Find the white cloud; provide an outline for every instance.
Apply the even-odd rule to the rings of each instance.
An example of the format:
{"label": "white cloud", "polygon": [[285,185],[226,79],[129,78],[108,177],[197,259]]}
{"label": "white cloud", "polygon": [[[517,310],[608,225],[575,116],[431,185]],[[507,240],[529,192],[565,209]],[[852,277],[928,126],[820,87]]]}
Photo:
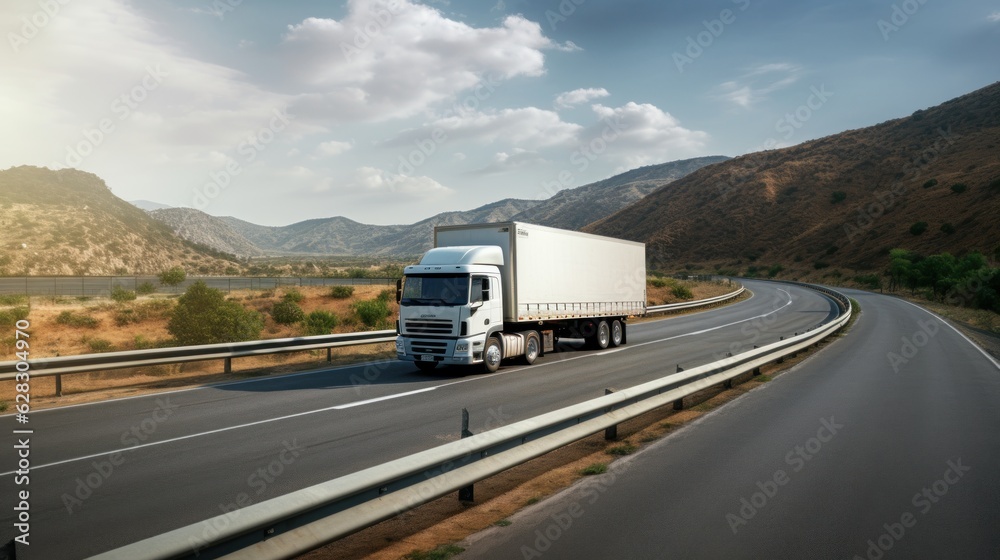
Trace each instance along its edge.
{"label": "white cloud", "polygon": [[715,97],[729,102],[742,108],[748,108],[767,99],[770,94],[787,87],[798,81],[803,70],[800,66],[788,63],[771,63],[756,66],[751,68],[737,79],[725,82],[717,86]]}
{"label": "white cloud", "polygon": [[412,200],[417,199],[433,199],[452,193],[452,190],[442,185],[430,177],[422,176],[417,177],[389,172],[372,167],[365,166],[356,169],[352,178],[346,183],[347,190],[355,194],[383,197],[389,196],[395,199],[403,198]]}
{"label": "white cloud", "polygon": [[706,132],[687,129],[672,115],[651,104],[630,102],[623,106],[614,108],[596,104],[592,109],[600,120],[588,128],[581,136],[581,151],[587,159],[608,158],[619,164],[621,170],[695,156],[702,152],[709,137]]}
{"label": "white cloud", "polygon": [[388,142],[387,145],[408,145],[420,140],[432,137],[435,131],[440,131],[447,141],[461,140],[488,143],[503,142],[535,148],[573,143],[582,127],[580,125],[563,121],[557,112],[533,107],[483,111],[461,111],[457,114],[450,114],[436,118],[418,129],[407,131]]}
{"label": "white cloud", "polygon": [[555,104],[558,108],[568,108],[597,99],[609,96],[611,94],[604,88],[582,88],[560,94],[556,97]]}
{"label": "white cloud", "polygon": [[1000,11],[996,11],[988,15],[987,18],[990,22],[1000,22]]}
{"label": "white cloud", "polygon": [[499,152],[494,155],[493,160],[490,164],[473,172],[476,175],[485,175],[503,173],[519,168],[530,166],[542,163],[546,161],[537,151],[532,151],[519,148],[515,148],[511,153],[503,152]]}
{"label": "white cloud", "polygon": [[353,143],[349,142],[331,140],[320,144],[317,148],[317,154],[324,156],[337,156],[349,150],[353,147]]}
{"label": "white cloud", "polygon": [[435,8],[405,0],[389,3],[378,0],[349,0],[347,14],[343,20],[310,18],[290,27],[284,38],[284,56],[296,63],[287,65],[307,91],[298,98],[292,112],[339,122],[367,120],[378,121],[415,115],[433,104],[450,99],[481,84],[486,76],[499,80],[522,76],[540,76],[545,72],[543,50],[561,47],[543,35],[540,25],[518,15],[506,17],[499,27],[477,28],[448,18]]}

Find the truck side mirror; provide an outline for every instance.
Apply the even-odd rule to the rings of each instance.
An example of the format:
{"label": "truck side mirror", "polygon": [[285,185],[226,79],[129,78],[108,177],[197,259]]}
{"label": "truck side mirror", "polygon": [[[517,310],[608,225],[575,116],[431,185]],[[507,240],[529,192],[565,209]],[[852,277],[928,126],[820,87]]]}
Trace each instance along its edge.
{"label": "truck side mirror", "polygon": [[402,296],[402,280],[401,278],[396,280],[396,303],[398,304],[401,302]]}

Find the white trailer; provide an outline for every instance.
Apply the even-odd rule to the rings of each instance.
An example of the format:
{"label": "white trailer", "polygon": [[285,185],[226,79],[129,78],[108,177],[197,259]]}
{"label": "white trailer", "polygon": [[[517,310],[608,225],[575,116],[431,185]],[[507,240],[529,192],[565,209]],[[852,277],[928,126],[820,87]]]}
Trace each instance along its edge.
{"label": "white trailer", "polygon": [[484,364],[487,371],[496,371],[502,359],[521,357],[528,363],[553,348],[557,337],[586,339],[591,347],[619,346],[627,341],[626,318],[646,313],[645,246],[640,243],[522,223],[498,223],[435,227],[434,248],[416,265],[406,267],[398,295],[400,306],[396,345],[398,358],[415,362],[420,369],[430,369],[440,364]]}

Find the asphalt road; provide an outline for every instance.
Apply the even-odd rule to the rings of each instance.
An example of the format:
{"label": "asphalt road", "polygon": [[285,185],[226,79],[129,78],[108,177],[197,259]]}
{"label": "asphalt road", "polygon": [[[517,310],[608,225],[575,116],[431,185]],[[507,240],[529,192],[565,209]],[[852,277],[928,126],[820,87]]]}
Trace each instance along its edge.
{"label": "asphalt road", "polygon": [[[606,387],[628,387],[675,372],[676,364],[692,367],[821,324],[836,314],[834,302],[808,289],[764,283],[747,283],[756,295],[745,302],[697,314],[630,326],[628,345],[614,352],[569,351],[546,355],[533,366],[507,366],[494,375],[473,374],[466,370],[442,370],[428,374],[418,373],[411,365],[395,361],[236,383],[32,413],[28,426],[16,425],[12,416],[0,417],[3,453],[0,459],[0,491],[5,503],[16,494],[12,429],[31,427],[30,546],[18,548],[18,558],[81,558],[209,518],[238,506],[258,502],[458,438],[461,407],[470,409],[472,431],[478,432],[602,395]],[[0,511],[2,543],[12,538],[13,511],[9,506]]]}
{"label": "asphalt road", "polygon": [[896,559],[1000,558],[1000,366],[943,321],[913,305],[894,298],[848,291],[861,305],[864,313],[849,335],[795,367],[794,371],[718,410],[622,462],[605,475],[586,480],[512,518],[512,526],[492,529],[470,537],[460,558],[637,559],[685,558]]}

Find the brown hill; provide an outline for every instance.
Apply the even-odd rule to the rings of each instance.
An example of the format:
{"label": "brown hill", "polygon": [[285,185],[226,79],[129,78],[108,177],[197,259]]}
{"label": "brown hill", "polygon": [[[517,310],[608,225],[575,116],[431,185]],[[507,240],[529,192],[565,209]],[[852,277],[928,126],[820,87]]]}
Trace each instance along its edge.
{"label": "brown hill", "polygon": [[585,231],[647,242],[651,266],[663,268],[741,269],[782,264],[791,275],[805,276],[825,268],[875,272],[885,268],[889,249],[901,247],[926,253],[980,251],[993,256],[1000,240],[1000,82],[975,92],[907,117],[781,149],[751,154],[704,168],[654,193],[622,211],[587,226]]}
{"label": "brown hill", "polygon": [[99,275],[154,274],[174,266],[183,266],[189,273],[210,274],[236,271],[237,267],[222,254],[194,245],[175,236],[169,227],[153,219],[142,210],[115,196],[101,179],[92,174],[72,169],[54,171],[44,168],[24,166],[0,171],[0,275]]}

